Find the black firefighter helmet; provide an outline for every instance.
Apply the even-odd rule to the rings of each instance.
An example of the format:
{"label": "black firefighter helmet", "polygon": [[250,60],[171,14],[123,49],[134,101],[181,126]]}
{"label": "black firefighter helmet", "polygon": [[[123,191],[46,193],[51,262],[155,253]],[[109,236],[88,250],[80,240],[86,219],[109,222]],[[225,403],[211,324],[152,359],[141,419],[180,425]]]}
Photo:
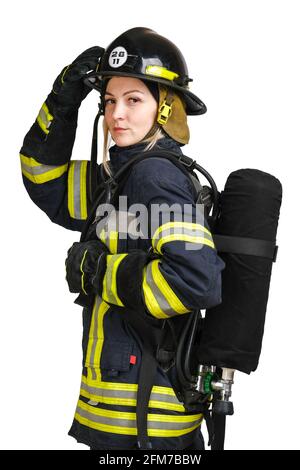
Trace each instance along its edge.
{"label": "black firefighter helmet", "polygon": [[170,41],[149,28],[139,27],[135,27],[123,33],[110,44],[105,51],[95,72],[88,74],[85,80],[86,85],[97,90],[102,94],[105,82],[105,77],[118,76],[127,76],[159,83],[163,84],[173,89],[180,94],[186,105],[186,115],[198,115],[206,113],[206,106],[198,97],[189,90],[189,84],[192,80],[188,75],[188,69],[184,58],[177,46]]}

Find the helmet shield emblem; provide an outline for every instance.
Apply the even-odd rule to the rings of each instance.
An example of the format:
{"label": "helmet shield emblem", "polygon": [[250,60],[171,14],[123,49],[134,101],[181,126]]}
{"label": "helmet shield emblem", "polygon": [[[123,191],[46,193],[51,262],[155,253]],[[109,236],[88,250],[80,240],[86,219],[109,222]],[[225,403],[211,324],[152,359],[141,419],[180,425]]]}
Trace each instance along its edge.
{"label": "helmet shield emblem", "polygon": [[111,51],[111,52],[109,56],[109,63],[110,67],[115,68],[116,68],[120,67],[126,63],[128,55],[126,50],[124,47],[120,46],[115,48]]}

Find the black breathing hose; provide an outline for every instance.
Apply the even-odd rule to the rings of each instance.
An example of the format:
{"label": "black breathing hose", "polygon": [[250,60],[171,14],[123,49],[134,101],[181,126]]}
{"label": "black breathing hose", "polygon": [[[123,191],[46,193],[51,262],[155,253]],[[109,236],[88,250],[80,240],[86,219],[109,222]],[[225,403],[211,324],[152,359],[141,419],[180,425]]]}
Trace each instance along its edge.
{"label": "black breathing hose", "polygon": [[186,321],[185,325],[179,340],[178,345],[176,352],[176,358],[175,360],[177,376],[179,381],[183,388],[190,388],[190,382],[186,376],[182,366],[182,360],[184,353],[185,340],[189,332],[191,325],[193,321],[193,314],[190,314]]}
{"label": "black breathing hose", "polygon": [[189,337],[187,338],[186,351],[184,355],[184,365],[183,372],[186,378],[189,382],[194,382],[195,384],[196,378],[196,377],[192,375],[190,368],[190,359],[192,351],[192,348],[194,344],[197,331],[198,323],[202,318],[201,314],[201,310],[197,310],[192,314],[193,316],[191,323],[191,329]]}
{"label": "black breathing hose", "polygon": [[195,161],[194,168],[195,168],[206,178],[209,183],[212,190],[213,198],[213,208],[211,218],[211,224],[213,227],[215,223],[218,216],[219,210],[219,195],[217,187],[215,182],[211,175],[201,166],[197,163]]}

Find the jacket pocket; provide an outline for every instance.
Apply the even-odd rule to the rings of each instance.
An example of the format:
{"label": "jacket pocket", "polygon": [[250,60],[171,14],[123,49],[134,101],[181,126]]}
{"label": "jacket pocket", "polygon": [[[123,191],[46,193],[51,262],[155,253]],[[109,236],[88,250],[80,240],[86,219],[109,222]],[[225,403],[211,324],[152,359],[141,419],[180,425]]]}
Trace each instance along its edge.
{"label": "jacket pocket", "polygon": [[118,377],[122,373],[129,373],[129,372],[136,361],[136,354],[134,354],[134,343],[132,342],[105,340],[103,346],[100,363],[101,371],[103,376],[110,377]]}

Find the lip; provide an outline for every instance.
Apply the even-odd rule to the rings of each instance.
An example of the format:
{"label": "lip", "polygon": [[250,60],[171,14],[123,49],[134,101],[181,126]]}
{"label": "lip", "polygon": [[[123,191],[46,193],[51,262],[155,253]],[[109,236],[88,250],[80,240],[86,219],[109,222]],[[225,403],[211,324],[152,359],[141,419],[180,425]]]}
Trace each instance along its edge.
{"label": "lip", "polygon": [[127,129],[119,127],[114,127],[114,131],[116,132],[120,132],[128,130]]}

